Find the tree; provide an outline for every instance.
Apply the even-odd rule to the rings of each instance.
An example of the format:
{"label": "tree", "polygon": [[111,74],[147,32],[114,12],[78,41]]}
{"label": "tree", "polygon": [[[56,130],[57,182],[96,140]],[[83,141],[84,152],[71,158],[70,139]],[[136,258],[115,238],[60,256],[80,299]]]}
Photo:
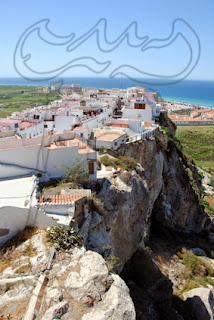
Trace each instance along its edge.
{"label": "tree", "polygon": [[74,163],[72,167],[68,166],[62,166],[65,167],[65,175],[64,173],[65,179],[66,181],[71,182],[75,185],[79,186],[82,182],[87,182],[89,179],[89,174],[88,165],[86,160],[80,159],[79,157],[74,160]]}

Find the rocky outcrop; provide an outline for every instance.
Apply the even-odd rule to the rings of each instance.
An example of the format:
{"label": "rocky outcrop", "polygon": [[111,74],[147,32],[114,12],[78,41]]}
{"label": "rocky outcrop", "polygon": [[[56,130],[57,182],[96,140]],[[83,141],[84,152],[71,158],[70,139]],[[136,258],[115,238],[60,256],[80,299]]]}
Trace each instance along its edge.
{"label": "rocky outcrop", "polygon": [[214,306],[213,287],[212,290],[207,288],[196,288],[184,293],[184,299],[190,310],[194,319],[199,320],[209,320],[214,319]]}
{"label": "rocky outcrop", "polygon": [[[169,139],[166,145],[166,135],[160,131],[155,140],[151,141],[145,141],[138,145],[132,144],[127,146],[122,155],[132,157],[137,160],[144,169],[144,177],[147,181],[151,195],[151,199],[154,199],[159,189],[156,184],[157,177],[162,186],[160,192],[155,200],[153,208],[153,217],[162,223],[162,224],[178,231],[200,233],[209,223],[209,219],[200,204],[200,187],[201,179],[193,162],[184,156],[173,138]],[[160,169],[157,176],[156,168],[158,168],[157,163],[161,158]]]}
{"label": "rocky outcrop", "polygon": [[198,233],[209,230],[210,220],[204,209],[200,204],[201,186],[201,178],[192,160],[186,157],[182,152],[181,146],[174,136],[176,127],[168,118],[163,117],[161,124],[166,126],[166,133],[160,129],[155,138],[135,143],[131,143],[123,147],[118,150],[118,155],[131,158],[135,160],[137,164],[132,172],[125,172],[112,179],[104,180],[101,191],[94,197],[94,209],[82,229],[85,240],[85,245],[91,249],[103,253],[103,247],[111,247],[116,257],[120,258],[120,266],[115,269],[121,271],[125,263],[137,249],[141,245],[149,240],[151,220],[160,222],[163,225],[175,231],[186,233]]}
{"label": "rocky outcrop", "polygon": [[[87,251],[83,248],[75,248],[71,254],[56,251],[55,258],[53,258],[51,246],[45,243],[45,234],[41,231],[18,247],[14,250],[13,255],[16,259],[10,261],[11,265],[0,273],[0,313],[3,317],[9,314],[15,319],[19,320],[23,319],[30,320],[34,319],[51,320],[58,319],[71,320],[89,319],[110,320],[135,320],[136,318],[134,305],[130,296],[128,287],[125,283],[118,275],[110,274],[106,263],[102,256],[96,252]],[[26,258],[29,262],[28,268],[23,268]],[[24,273],[21,278],[19,273],[22,269]],[[24,259],[19,258],[22,252]],[[10,267],[10,273],[5,271]],[[50,262],[50,255],[52,258]]]}
{"label": "rocky outcrop", "polygon": [[152,260],[149,253],[144,249],[138,249],[132,257],[126,264],[121,274],[122,277],[126,279],[126,283],[127,283],[130,289],[130,293],[134,301],[137,314],[137,319],[159,320],[160,319],[169,320],[173,319],[176,320],[180,320],[183,318],[172,308],[172,282],[166,277],[161,273],[158,267]]}

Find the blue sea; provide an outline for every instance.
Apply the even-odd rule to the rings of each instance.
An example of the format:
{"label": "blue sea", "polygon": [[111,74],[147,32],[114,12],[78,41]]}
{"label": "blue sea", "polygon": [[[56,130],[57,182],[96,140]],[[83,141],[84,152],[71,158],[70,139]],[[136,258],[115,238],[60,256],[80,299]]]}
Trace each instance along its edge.
{"label": "blue sea", "polygon": [[[67,84],[78,83],[83,87],[100,88],[116,88],[125,89],[128,87],[138,85],[148,88],[150,90],[157,90],[162,99],[184,102],[192,104],[197,105],[214,108],[214,81],[190,80],[183,80],[180,82],[173,84],[165,84],[164,81],[158,81],[160,85],[153,84],[147,85],[148,79],[137,79],[137,81],[133,81],[126,78],[113,78],[115,79],[100,77],[67,77],[63,78],[57,79],[56,78],[49,81],[41,79],[36,79],[36,81],[29,81],[23,78],[0,78],[0,85],[26,85],[41,86],[50,85],[57,82],[62,81],[63,84]],[[148,80],[157,83],[155,79],[153,80]]]}

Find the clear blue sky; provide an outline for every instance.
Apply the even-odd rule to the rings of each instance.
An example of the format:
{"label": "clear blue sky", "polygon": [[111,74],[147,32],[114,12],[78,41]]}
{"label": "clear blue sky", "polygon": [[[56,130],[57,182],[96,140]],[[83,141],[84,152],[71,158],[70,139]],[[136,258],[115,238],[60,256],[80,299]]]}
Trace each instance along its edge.
{"label": "clear blue sky", "polygon": [[[139,37],[147,36],[151,39],[153,38],[164,39],[170,35],[173,21],[178,18],[182,18],[191,25],[196,32],[201,42],[201,55],[200,60],[188,79],[199,79],[214,80],[214,39],[213,35],[214,27],[214,0],[205,1],[181,0],[161,0],[147,1],[141,0],[123,1],[119,0],[101,1],[94,0],[88,1],[72,1],[64,0],[60,1],[46,0],[29,1],[24,0],[16,1],[2,1],[0,5],[0,38],[1,44],[0,57],[0,77],[18,77],[13,65],[13,55],[18,40],[23,32],[31,25],[42,19],[50,19],[49,28],[52,32],[60,36],[66,36],[74,32],[77,38],[93,27],[100,18],[106,18],[108,22],[107,31],[107,37],[109,41],[115,40],[131,22],[136,21],[138,25],[138,33]],[[148,73],[170,75],[180,72],[187,63],[190,55],[189,49],[181,36],[172,45],[162,49],[148,50],[144,53],[138,48],[131,48],[127,46],[126,41],[118,48],[109,53],[100,52],[97,47],[95,36],[73,52],[67,53],[64,46],[53,46],[43,43],[34,32],[25,42],[24,52],[32,54],[31,66],[38,71],[49,71],[59,67],[72,59],[87,55],[92,57],[101,62],[112,60],[111,67],[100,76],[108,76],[110,72],[121,64],[128,64]],[[94,76],[95,74],[87,69],[78,67],[68,70],[63,76]],[[195,50],[193,39],[193,52]]]}

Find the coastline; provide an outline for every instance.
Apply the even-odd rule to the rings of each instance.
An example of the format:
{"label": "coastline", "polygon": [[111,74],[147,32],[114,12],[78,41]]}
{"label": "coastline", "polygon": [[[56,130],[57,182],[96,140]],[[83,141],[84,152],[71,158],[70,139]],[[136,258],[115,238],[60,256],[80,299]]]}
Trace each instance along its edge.
{"label": "coastline", "polygon": [[210,110],[214,109],[214,107],[202,105],[194,103],[190,103],[186,101],[173,100],[175,99],[171,98],[172,99],[166,98],[161,98],[161,102],[174,105],[183,106],[187,108],[190,107],[191,109],[191,107],[206,109],[212,109]]}
{"label": "coastline", "polygon": [[[201,81],[197,81],[183,80],[187,82],[182,84],[185,84],[186,90],[185,92],[181,87],[180,89],[180,85],[176,88],[178,92],[171,90],[170,86],[163,88],[163,86],[155,87],[153,88],[154,92],[156,89],[159,94],[160,99],[170,103],[177,104],[181,104],[203,108],[207,108],[214,109],[214,98],[213,94],[207,94],[206,89],[208,88],[205,86],[201,95],[198,92],[199,84],[201,88]],[[106,89],[115,88],[126,89],[126,88],[134,85],[134,83],[123,79],[123,86],[120,82],[120,79],[113,79],[116,81],[110,82],[108,78],[99,78],[87,77],[79,78],[68,78],[64,79],[64,84],[80,83],[83,88],[92,88],[97,89],[102,87]],[[50,82],[44,81],[40,79],[31,82],[21,78],[0,78],[0,86],[22,86],[43,87],[50,86],[54,81]],[[210,91],[211,85],[211,81],[205,81],[209,89]],[[187,96],[189,87],[190,88],[193,92]],[[190,87],[190,83],[195,83],[195,86]],[[193,95],[196,91],[196,96],[193,97]],[[214,81],[212,81],[213,86],[214,88]],[[59,81],[57,78],[55,82]],[[98,79],[100,81],[97,83]]]}
{"label": "coastline", "polygon": [[172,97],[166,96],[162,96],[161,99],[162,100],[166,102],[171,103],[169,102],[176,104],[182,104],[188,106],[193,106],[202,108],[206,108],[213,109],[214,107],[214,101],[209,100],[210,102],[201,101],[202,103],[201,102],[200,104],[200,100],[191,99],[191,98],[189,99],[185,97],[186,98]]}

